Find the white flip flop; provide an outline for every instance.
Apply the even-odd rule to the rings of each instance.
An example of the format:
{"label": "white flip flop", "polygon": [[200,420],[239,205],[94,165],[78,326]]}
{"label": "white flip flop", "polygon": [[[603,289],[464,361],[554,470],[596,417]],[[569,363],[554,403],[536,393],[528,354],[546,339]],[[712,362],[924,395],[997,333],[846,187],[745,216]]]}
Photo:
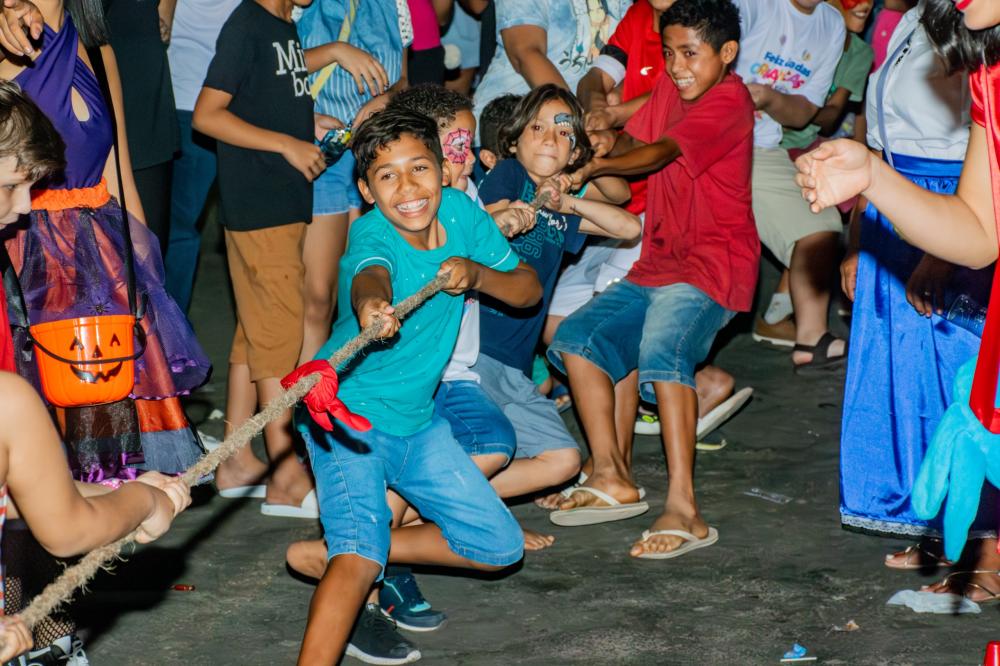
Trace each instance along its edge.
{"label": "white flip flop", "polygon": [[645,530],[642,535],[643,542],[654,536],[666,535],[680,537],[686,541],[683,545],[670,551],[658,553],[644,553],[635,557],[642,559],[654,559],[658,560],[675,558],[692,551],[712,545],[718,541],[719,535],[715,528],[709,526],[707,536],[700,539],[687,531],[674,529],[658,530]]}
{"label": "white flip flop", "polygon": [[[589,477],[584,471],[579,472],[577,481],[572,485],[561,491],[560,493],[565,499],[569,499],[573,492],[584,484]],[[646,488],[639,486],[637,488],[639,499],[642,500],[646,498]]]}
{"label": "white flip flop", "polygon": [[310,519],[317,519],[319,516],[318,502],[315,490],[311,490],[305,497],[300,506],[272,504],[265,502],[261,504],[261,513],[265,516]]}
{"label": "white flip flop", "polygon": [[554,524],[562,526],[583,526],[623,520],[635,517],[646,513],[649,509],[648,503],[644,501],[627,504],[623,504],[610,495],[600,490],[585,486],[580,486],[573,489],[573,493],[588,493],[603,501],[607,506],[592,506],[553,511],[549,516],[550,521]]}
{"label": "white flip flop", "polygon": [[232,499],[262,499],[266,497],[266,485],[254,485],[240,486],[223,489],[218,489],[218,493],[220,497]]}
{"label": "white flip flop", "polygon": [[753,393],[753,388],[747,387],[736,392],[723,402],[718,405],[702,418],[698,419],[696,433],[696,440],[698,441],[715,430],[728,420],[749,401]]}

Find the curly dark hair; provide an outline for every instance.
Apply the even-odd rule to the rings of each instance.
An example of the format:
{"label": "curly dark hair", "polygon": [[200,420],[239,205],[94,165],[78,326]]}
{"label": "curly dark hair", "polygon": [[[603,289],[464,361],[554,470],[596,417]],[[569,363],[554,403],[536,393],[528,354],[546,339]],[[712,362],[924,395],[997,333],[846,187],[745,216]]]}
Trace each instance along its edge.
{"label": "curly dark hair", "polygon": [[702,40],[711,45],[717,53],[725,43],[731,41],[739,42],[741,34],[739,10],[731,0],[677,0],[660,18],[660,34],[669,26],[676,25],[696,30]]}
{"label": "curly dark hair", "polygon": [[352,152],[357,162],[357,171],[361,178],[368,182],[368,172],[376,158],[378,153],[392,143],[399,140],[403,134],[408,134],[419,140],[432,152],[439,166],[443,163],[444,159],[438,135],[438,129],[435,123],[430,117],[408,109],[398,108],[391,109],[387,108],[364,121],[352,137],[351,146]]}
{"label": "curly dark hair", "polygon": [[950,73],[964,70],[972,72],[983,65],[993,65],[1000,61],[1000,26],[977,31],[970,30],[965,26],[963,14],[957,10],[952,0],[927,0],[921,17],[921,21],[935,49],[945,62]]}
{"label": "curly dark hair", "polygon": [[432,118],[441,130],[452,122],[460,111],[466,110],[472,112],[472,100],[465,95],[436,84],[420,84],[395,93],[386,107],[408,109]]}
{"label": "curly dark hair", "polygon": [[500,129],[496,154],[500,157],[512,154],[522,133],[529,124],[538,114],[543,106],[550,101],[561,101],[570,108],[570,122],[576,140],[575,149],[577,153],[564,170],[569,173],[590,161],[594,152],[584,127],[582,106],[572,93],[554,84],[549,83],[534,89],[523,97],[514,109],[510,123]]}
{"label": "curly dark hair", "polygon": [[521,95],[511,94],[505,94],[490,101],[481,112],[479,126],[480,147],[491,151],[501,159],[507,156],[500,152],[499,143],[499,134],[501,126],[514,115],[515,110],[522,97]]}
{"label": "curly dark hair", "polygon": [[64,142],[50,121],[34,103],[24,94],[16,83],[0,80],[0,159],[15,157],[17,171],[30,180],[35,181],[62,170],[65,166],[64,153]]}

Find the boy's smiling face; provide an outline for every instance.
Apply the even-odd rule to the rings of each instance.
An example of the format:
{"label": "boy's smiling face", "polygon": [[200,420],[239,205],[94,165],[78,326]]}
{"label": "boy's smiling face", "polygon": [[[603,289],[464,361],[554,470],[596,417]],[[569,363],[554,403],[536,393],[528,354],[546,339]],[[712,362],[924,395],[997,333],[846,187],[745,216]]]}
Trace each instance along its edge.
{"label": "boy's smiling face", "polygon": [[379,149],[364,178],[357,180],[362,195],[369,204],[375,204],[406,239],[421,240],[436,221],[441,199],[442,187],[448,183],[448,177],[437,157],[420,139],[411,134],[404,133],[396,140]]}
{"label": "boy's smiling face", "polygon": [[576,155],[574,129],[564,122],[557,122],[557,117],[571,116],[573,110],[561,100],[555,99],[546,102],[540,107],[536,116],[528,122],[517,141],[516,152],[518,158],[534,182],[538,183],[562,172]]}
{"label": "boy's smiling face", "polygon": [[676,85],[682,100],[691,102],[698,99],[713,86],[721,82],[725,76],[738,51],[738,44],[733,41],[726,42],[718,52],[710,43],[703,40],[698,30],[680,25],[667,25],[662,32],[666,72]]}
{"label": "boy's smiling face", "polygon": [[472,147],[472,142],[475,135],[476,120],[471,111],[464,109],[456,114],[455,119],[444,128],[440,129],[439,136],[445,160],[445,167],[450,177],[450,186],[459,190],[466,191],[476,160]]}
{"label": "boy's smiling face", "polygon": [[17,159],[13,155],[0,160],[0,229],[15,222],[22,216],[30,212],[31,208],[31,202],[30,191],[33,181],[27,179],[25,175],[17,171]]}

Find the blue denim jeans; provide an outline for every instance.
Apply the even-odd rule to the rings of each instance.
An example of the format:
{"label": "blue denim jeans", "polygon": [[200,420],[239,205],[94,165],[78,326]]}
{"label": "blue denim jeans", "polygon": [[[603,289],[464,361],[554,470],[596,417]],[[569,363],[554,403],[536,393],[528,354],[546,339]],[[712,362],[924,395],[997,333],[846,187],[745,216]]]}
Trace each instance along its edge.
{"label": "blue denim jeans", "polygon": [[505,456],[508,462],[513,458],[517,443],[514,427],[500,408],[489,397],[477,382],[470,380],[442,381],[435,395],[435,413],[448,421],[455,439],[470,456],[501,454]]}
{"label": "blue denim jeans", "polygon": [[600,368],[616,383],[635,369],[639,369],[640,392],[645,400],[656,403],[651,382],[679,383],[695,389],[695,367],[706,358],[717,333],[731,320],[735,313],[718,304],[696,287],[683,283],[678,283],[660,287],[645,287],[623,280],[614,284],[562,322],[548,351],[548,358],[564,373],[562,354],[567,353],[583,357]]}
{"label": "blue denim jeans", "polygon": [[178,109],[177,115],[180,132],[181,151],[173,166],[173,179],[171,191],[171,213],[168,244],[165,254],[166,289],[184,313],[189,309],[200,248],[200,233],[196,225],[205,205],[209,191],[216,177],[216,155],[213,142],[202,134],[192,134],[192,112]]}
{"label": "blue denim jeans", "polygon": [[295,424],[305,441],[314,475],[329,558],[344,554],[357,554],[385,567],[390,547],[391,512],[386,499],[386,488],[393,489],[417,509],[423,518],[437,524],[453,552],[470,560],[494,566],[508,566],[520,560],[523,554],[523,534],[519,525],[482,473],[452,436],[449,422],[435,415],[430,424],[411,436],[396,436],[374,429],[364,432],[354,430],[338,422],[332,434],[320,429],[301,406],[296,413]]}

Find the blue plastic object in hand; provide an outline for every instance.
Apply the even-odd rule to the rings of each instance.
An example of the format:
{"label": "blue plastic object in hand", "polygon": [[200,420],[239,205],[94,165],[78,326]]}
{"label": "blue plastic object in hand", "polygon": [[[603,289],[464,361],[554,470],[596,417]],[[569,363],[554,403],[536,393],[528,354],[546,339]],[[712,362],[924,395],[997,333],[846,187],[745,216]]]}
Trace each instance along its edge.
{"label": "blue plastic object in hand", "polygon": [[932,438],[913,489],[912,504],[917,515],[927,521],[936,517],[946,497],[944,517],[944,533],[945,557],[953,561],[958,561],[968,537],[968,531],[978,511],[983,482],[987,479],[995,486],[1000,486],[1000,436],[990,432],[973,413],[969,405],[972,382],[978,358],[974,357],[962,366],[956,376],[952,394],[952,400]]}

